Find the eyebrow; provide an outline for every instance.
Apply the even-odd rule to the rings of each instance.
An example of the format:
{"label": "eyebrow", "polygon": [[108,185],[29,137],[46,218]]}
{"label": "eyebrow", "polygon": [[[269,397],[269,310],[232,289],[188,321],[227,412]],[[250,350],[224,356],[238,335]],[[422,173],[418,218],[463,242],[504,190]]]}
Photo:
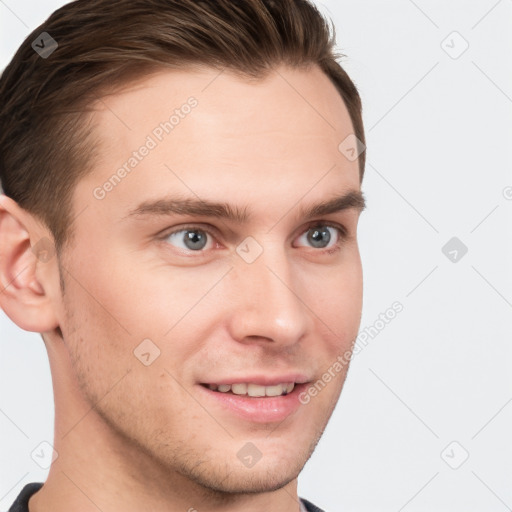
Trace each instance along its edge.
{"label": "eyebrow", "polygon": [[[166,197],[156,200],[144,201],[126,215],[123,219],[135,217],[183,215],[221,218],[235,223],[242,224],[249,222],[253,218],[248,206],[241,207],[227,203],[188,198]],[[352,190],[344,194],[316,204],[303,206],[299,210],[299,217],[306,219],[331,214],[350,209],[354,209],[360,212],[365,209],[366,203],[362,191]]]}

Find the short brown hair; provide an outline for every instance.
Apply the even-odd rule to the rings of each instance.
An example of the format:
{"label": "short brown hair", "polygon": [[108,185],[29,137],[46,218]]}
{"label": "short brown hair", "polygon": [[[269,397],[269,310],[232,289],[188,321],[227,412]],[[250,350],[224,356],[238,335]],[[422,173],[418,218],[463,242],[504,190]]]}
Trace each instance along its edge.
{"label": "short brown hair", "polygon": [[[335,30],[308,0],[118,0],[76,0],[57,10],[25,39],[0,78],[0,180],[4,193],[45,223],[53,235],[57,252],[70,239],[73,190],[79,180],[92,170],[98,145],[87,114],[88,109],[101,94],[113,92],[121,86],[166,67],[177,69],[198,64],[220,69],[228,69],[247,77],[262,78],[277,65],[284,64],[297,68],[317,64],[333,82],[343,99],[350,115],[355,135],[364,145],[365,141],[360,97],[355,85],[337,61],[343,55],[335,53]],[[31,45],[40,39],[42,32],[48,33],[59,45],[54,52],[43,59]],[[359,155],[360,181],[364,175],[365,151]]]}

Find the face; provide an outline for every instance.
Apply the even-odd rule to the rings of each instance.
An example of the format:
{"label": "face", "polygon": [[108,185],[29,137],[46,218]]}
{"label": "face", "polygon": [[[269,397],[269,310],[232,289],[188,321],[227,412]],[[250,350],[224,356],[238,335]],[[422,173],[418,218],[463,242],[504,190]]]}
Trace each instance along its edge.
{"label": "face", "polygon": [[[159,73],[118,94],[105,97],[94,116],[101,143],[101,158],[93,172],[77,184],[74,195],[75,237],[62,258],[65,293],[62,297],[60,325],[81,398],[96,408],[108,431],[161,467],[209,490],[246,493],[276,490],[297,477],[322,434],[341,391],[348,365],[333,371],[333,364],[351,347],[359,328],[362,300],[362,275],[356,233],[360,211],[353,199],[360,191],[358,164],[344,157],[337,147],[353,130],[349,115],[337,91],[320,69],[296,70],[281,68],[256,83],[210,69]],[[310,211],[312,207],[345,196],[335,209]],[[305,400],[308,388],[320,379],[325,384]],[[331,368],[331,379],[322,377]]]}

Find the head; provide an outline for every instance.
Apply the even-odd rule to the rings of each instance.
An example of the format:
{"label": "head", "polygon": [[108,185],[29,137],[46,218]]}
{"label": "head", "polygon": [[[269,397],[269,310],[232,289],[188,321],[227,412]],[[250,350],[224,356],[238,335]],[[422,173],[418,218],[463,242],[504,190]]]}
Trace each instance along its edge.
{"label": "head", "polygon": [[[0,306],[23,329],[41,333],[48,350],[54,383],[56,415],[56,446],[87,437],[94,427],[97,436],[126,448],[126,460],[136,460],[216,493],[252,493],[276,490],[296,478],[313,451],[331,415],[345,380],[348,362],[333,370],[340,356],[350,351],[359,327],[362,301],[362,276],[356,229],[363,202],[360,188],[364,170],[364,134],[358,90],[338,62],[334,47],[335,33],[309,2],[284,0],[208,1],[174,0],[75,1],[59,9],[25,40],[0,79],[0,177],[5,196],[0,205]],[[276,397],[253,401],[274,400],[281,416],[270,406],[259,414],[241,410],[235,396],[219,392],[218,385],[251,383],[249,392],[260,393],[262,384],[275,385],[280,378],[295,386],[284,407]],[[59,46],[45,58],[34,50],[32,44],[45,31]],[[303,404],[297,395],[320,381],[325,385]],[[74,407],[91,411],[76,427],[69,416]],[[352,145],[358,158],[347,157],[346,144]],[[247,455],[258,462],[246,464]]]}

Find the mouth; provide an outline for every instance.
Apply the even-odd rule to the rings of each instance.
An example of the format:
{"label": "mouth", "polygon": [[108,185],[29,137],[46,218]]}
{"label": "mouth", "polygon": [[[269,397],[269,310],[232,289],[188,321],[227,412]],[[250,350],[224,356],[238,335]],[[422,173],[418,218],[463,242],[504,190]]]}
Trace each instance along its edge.
{"label": "mouth", "polygon": [[287,378],[280,382],[276,381],[270,382],[264,378],[256,382],[252,381],[246,382],[219,382],[201,383],[197,387],[205,400],[205,405],[210,405],[222,415],[227,415],[253,423],[266,423],[281,422],[302,407],[299,396],[307,387],[310,383],[305,379],[299,378],[295,380]]}
{"label": "mouth", "polygon": [[246,396],[255,398],[268,397],[285,396],[291,393],[295,387],[295,382],[286,382],[267,386],[249,382],[245,383],[219,384],[200,384],[213,391],[221,393],[228,393],[240,396]]}

